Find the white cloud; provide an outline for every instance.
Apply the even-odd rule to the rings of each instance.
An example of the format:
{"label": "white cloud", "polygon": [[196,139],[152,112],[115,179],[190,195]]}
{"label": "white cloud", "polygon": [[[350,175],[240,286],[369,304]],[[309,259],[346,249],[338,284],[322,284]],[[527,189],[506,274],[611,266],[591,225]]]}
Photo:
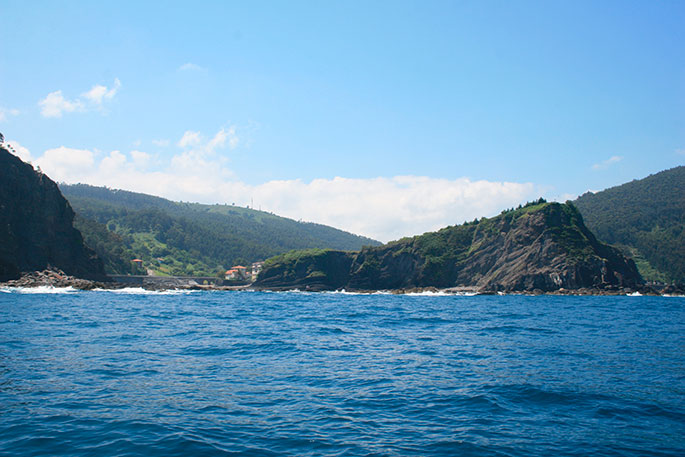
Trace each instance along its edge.
{"label": "white cloud", "polygon": [[9,116],[16,116],[20,114],[19,110],[15,109],[9,109],[0,107],[0,122],[3,122],[7,120]]}
{"label": "white cloud", "polygon": [[181,71],[206,71],[206,69],[196,64],[189,62],[187,62],[179,67],[178,70]]}
{"label": "white cloud", "polygon": [[116,94],[121,86],[121,81],[117,78],[115,78],[113,86],[109,89],[107,86],[99,85],[94,85],[91,90],[82,94],[87,100],[96,105],[101,106],[105,100],[111,100]]}
{"label": "white cloud", "polygon": [[681,149],[683,148],[679,149],[676,149],[676,154],[681,155],[685,155],[685,149]]}
{"label": "white cloud", "polygon": [[239,142],[235,127],[232,126],[227,129],[221,128],[217,133],[207,144],[207,150],[212,152],[216,149],[223,148],[227,142],[230,149],[235,149]]}
{"label": "white cloud", "polygon": [[142,169],[147,167],[151,158],[151,155],[145,152],[136,150],[132,150],[130,153],[134,164],[137,168]]}
{"label": "white cloud", "polygon": [[236,130],[233,126],[229,128],[228,133],[229,148],[231,149],[235,149],[239,143],[239,139],[237,135],[236,134]]}
{"label": "white cloud", "polygon": [[41,113],[43,117],[52,118],[52,117],[61,118],[63,114],[76,111],[81,111],[85,108],[80,100],[76,99],[72,101],[65,99],[60,90],[50,93],[38,103],[41,108]]}
{"label": "white cloud", "polygon": [[235,126],[231,126],[227,129],[222,127],[211,139],[207,140],[200,132],[187,130],[177,143],[177,146],[191,152],[194,155],[211,155],[217,150],[224,148],[228,142],[229,149],[235,149],[239,143],[239,139],[237,135]]}
{"label": "white cloud", "polygon": [[105,170],[109,172],[115,172],[127,166],[128,161],[126,156],[119,151],[115,150],[108,155],[103,158],[100,163],[100,169]]}
{"label": "white cloud", "polygon": [[34,160],[34,164],[38,166],[52,179],[56,181],[64,181],[79,182],[88,178],[91,174],[95,165],[95,154],[88,150],[73,149],[62,146],[57,148],[46,150],[43,156],[39,157]]}
{"label": "white cloud", "polygon": [[606,160],[603,161],[592,165],[592,170],[596,171],[603,170],[608,168],[614,164],[619,162],[624,159],[622,158],[624,157],[620,156],[615,155]]}
{"label": "white cloud", "polygon": [[84,99],[78,98],[71,100],[64,97],[61,90],[58,90],[50,93],[43,99],[38,102],[41,109],[41,116],[48,118],[61,118],[64,113],[79,112],[86,112],[92,110],[102,110],[106,101],[112,100],[117,93],[121,86],[120,80],[116,77],[111,88],[101,85],[95,85],[88,91],[81,94]]}
{"label": "white cloud", "polygon": [[222,128],[217,133],[207,144],[208,151],[214,151],[215,149],[224,147],[228,136],[226,130]]}
{"label": "white cloud", "polygon": [[507,207],[511,207],[536,197],[536,187],[530,184],[504,182],[474,181],[467,178],[452,180],[415,176],[397,176],[388,178],[356,179],[337,177],[333,179],[319,179],[306,183],[298,180],[269,182],[249,189],[256,203],[284,216],[327,224],[385,241],[438,229],[445,226],[488,215],[492,215]]}
{"label": "white cloud", "polygon": [[165,147],[169,146],[170,142],[168,139],[161,139],[157,140],[152,140],[153,145],[161,147]]}
{"label": "white cloud", "polygon": [[200,145],[202,141],[202,138],[200,132],[186,131],[182,137],[177,144],[180,148],[194,147]]}

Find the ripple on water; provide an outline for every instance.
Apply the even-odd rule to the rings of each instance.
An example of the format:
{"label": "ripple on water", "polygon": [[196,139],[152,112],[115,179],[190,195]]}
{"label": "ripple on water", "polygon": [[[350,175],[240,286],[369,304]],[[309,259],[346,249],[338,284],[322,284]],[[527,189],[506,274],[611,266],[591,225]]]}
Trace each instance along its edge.
{"label": "ripple on water", "polygon": [[650,297],[503,297],[413,296],[291,293],[215,293],[71,292],[30,294],[11,290],[0,295],[0,455],[117,456],[181,455],[406,456],[476,455],[480,456],[685,455],[685,356],[682,351],[685,299]]}

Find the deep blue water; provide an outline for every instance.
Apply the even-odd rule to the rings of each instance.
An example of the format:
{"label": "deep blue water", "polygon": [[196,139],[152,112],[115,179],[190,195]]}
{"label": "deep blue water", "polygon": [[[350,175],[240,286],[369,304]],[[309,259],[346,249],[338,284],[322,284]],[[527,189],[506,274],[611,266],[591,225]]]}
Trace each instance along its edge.
{"label": "deep blue water", "polygon": [[671,297],[411,296],[233,292],[202,292],[174,295],[85,292],[62,294],[29,294],[0,292],[0,456],[191,456],[195,455],[290,456],[606,456],[685,455],[685,299]]}

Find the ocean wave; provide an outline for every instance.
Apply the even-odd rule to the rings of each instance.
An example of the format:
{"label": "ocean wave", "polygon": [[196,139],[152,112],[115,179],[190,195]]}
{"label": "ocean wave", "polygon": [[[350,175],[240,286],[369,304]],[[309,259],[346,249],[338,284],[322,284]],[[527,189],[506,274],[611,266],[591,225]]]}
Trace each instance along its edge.
{"label": "ocean wave", "polygon": [[345,289],[341,289],[341,290],[332,291],[328,291],[322,292],[327,294],[342,295],[391,295],[391,292],[387,291],[364,292],[352,291],[346,291]]}
{"label": "ocean wave", "polygon": [[186,295],[201,291],[195,290],[179,289],[157,290],[151,290],[145,289],[141,287],[126,287],[128,288],[116,289],[94,289],[93,292],[105,292],[119,294],[142,295]]}
{"label": "ocean wave", "polygon": [[192,290],[171,289],[169,290],[149,290],[138,287],[131,287],[119,289],[104,289],[100,288],[87,291],[75,288],[71,286],[67,287],[41,286],[35,287],[6,287],[0,288],[0,292],[5,293],[36,294],[69,294],[91,292],[101,292],[121,294],[142,295],[185,295],[200,291]]}
{"label": "ocean wave", "polygon": [[0,289],[1,292],[8,293],[35,294],[63,294],[79,292],[81,290],[71,287],[38,286],[36,287],[7,287]]}
{"label": "ocean wave", "polygon": [[387,290],[382,290],[371,292],[365,292],[347,291],[344,289],[339,290],[322,292],[327,294],[346,295],[375,295],[418,296],[418,297],[425,296],[433,297],[450,296],[475,296],[478,294],[474,292],[453,292],[441,290],[435,291],[427,291],[415,292],[399,293]]}
{"label": "ocean wave", "polygon": [[422,292],[412,292],[403,294],[409,296],[427,296],[431,297],[450,296],[475,296],[479,294],[473,292],[463,292],[457,291],[453,292],[443,291],[424,291]]}
{"label": "ocean wave", "polygon": [[419,297],[424,296],[436,297],[441,296],[451,296],[455,294],[448,293],[441,291],[423,291],[421,292],[409,292],[404,294],[404,295],[409,296]]}

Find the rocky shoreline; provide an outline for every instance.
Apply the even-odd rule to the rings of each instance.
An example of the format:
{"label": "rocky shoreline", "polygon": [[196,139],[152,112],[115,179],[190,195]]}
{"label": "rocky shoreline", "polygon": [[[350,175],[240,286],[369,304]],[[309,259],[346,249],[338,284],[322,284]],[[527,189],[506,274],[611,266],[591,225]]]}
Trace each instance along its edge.
{"label": "rocky shoreline", "polygon": [[[630,288],[610,286],[601,289],[597,288],[561,289],[550,291],[543,291],[538,289],[527,291],[504,290],[500,291],[463,287],[442,288],[430,287],[421,287],[384,290],[348,290],[347,292],[367,294],[382,292],[399,295],[406,294],[435,294],[458,295],[511,295],[515,294],[530,295],[588,295],[597,296],[642,295],[658,296],[663,295],[685,295],[685,289],[682,285],[654,286],[643,285],[636,288]],[[24,273],[20,278],[0,283],[0,287],[7,288],[35,288],[39,287],[70,288],[86,291],[93,290],[116,290],[131,288],[131,284],[113,281],[94,281],[71,276],[58,269],[47,270]],[[288,288],[255,288],[250,285],[226,286],[196,284],[180,285],[172,287],[150,284],[144,284],[136,287],[152,291],[183,290],[225,291],[246,290],[281,291],[291,291],[300,290],[306,292],[320,292],[323,291],[311,288],[298,289]]]}
{"label": "rocky shoreline", "polygon": [[66,274],[62,271],[58,269],[45,269],[47,270],[23,273],[20,278],[0,283],[0,286],[5,287],[30,288],[41,287],[46,287],[65,288],[70,287],[81,290],[91,290],[101,288],[116,288],[116,283],[104,282],[78,278]]}
{"label": "rocky shoreline", "polygon": [[[530,291],[510,290],[495,291],[463,287],[447,288],[423,287],[383,290],[341,290],[346,292],[362,294],[372,294],[382,292],[396,295],[413,294],[471,295],[547,295],[570,296],[614,296],[637,295],[660,296],[685,296],[685,287],[671,285],[661,288],[646,286],[635,288],[608,288],[604,289],[594,288],[562,289],[547,291],[536,289]],[[284,288],[258,288],[253,290],[257,290],[278,292],[291,291],[314,292],[331,292],[331,290],[306,288],[302,289]]]}
{"label": "rocky shoreline", "polygon": [[62,271],[58,269],[48,269],[41,271],[37,271],[24,273],[20,278],[4,282],[0,282],[0,287],[11,288],[33,288],[42,287],[65,288],[70,287],[74,289],[87,291],[92,290],[116,290],[134,287],[152,291],[179,290],[239,290],[247,288],[247,286],[228,286],[206,285],[195,284],[168,286],[156,284],[144,284],[132,286],[132,284],[114,281],[96,281],[74,277],[66,274]]}

